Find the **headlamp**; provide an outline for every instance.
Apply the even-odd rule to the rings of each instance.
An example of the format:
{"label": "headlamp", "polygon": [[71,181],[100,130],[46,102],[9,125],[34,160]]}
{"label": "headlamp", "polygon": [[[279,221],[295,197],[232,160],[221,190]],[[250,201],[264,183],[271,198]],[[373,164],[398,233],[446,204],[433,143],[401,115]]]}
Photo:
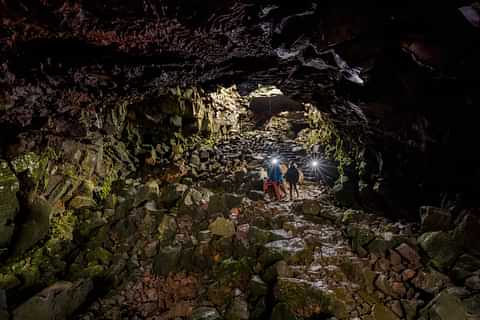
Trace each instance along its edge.
{"label": "headlamp", "polygon": [[277,164],[279,162],[278,158],[274,158],[271,160],[272,164]]}

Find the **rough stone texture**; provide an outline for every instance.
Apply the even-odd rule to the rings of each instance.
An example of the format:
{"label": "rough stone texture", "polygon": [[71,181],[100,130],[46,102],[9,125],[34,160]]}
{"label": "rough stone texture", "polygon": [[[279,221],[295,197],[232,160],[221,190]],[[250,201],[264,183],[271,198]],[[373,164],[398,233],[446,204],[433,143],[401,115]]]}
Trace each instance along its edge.
{"label": "rough stone texture", "polygon": [[373,317],[376,320],[398,320],[401,319],[397,316],[389,309],[383,305],[379,304],[375,304],[372,309]]}
{"label": "rough stone texture", "polygon": [[420,211],[421,219],[421,226],[422,232],[441,231],[445,231],[450,229],[452,220],[451,212],[445,209],[432,207],[421,207]]}
{"label": "rough stone texture", "polygon": [[461,246],[454,240],[452,236],[447,233],[440,231],[435,232],[429,232],[422,235],[418,240],[421,247],[428,255],[431,259],[431,263],[436,267],[442,269],[446,269],[450,267],[453,263],[460,253]]}
{"label": "rough stone texture", "polygon": [[92,280],[86,280],[74,283],[68,282],[59,282],[45,289],[17,308],[13,312],[13,320],[67,320],[73,313],[79,307],[84,303],[88,295],[93,288]]}
{"label": "rough stone texture", "polygon": [[50,227],[50,219],[53,209],[47,200],[39,196],[35,196],[29,205],[29,211],[25,221],[20,227],[19,235],[14,244],[14,250],[17,255],[22,254],[48,235]]}
{"label": "rough stone texture", "polygon": [[15,193],[19,190],[19,183],[17,178],[9,167],[8,163],[4,160],[0,160],[0,249],[9,246],[15,225],[14,221],[19,209],[19,204]]}
{"label": "rough stone texture", "polygon": [[449,320],[451,319],[466,320],[467,316],[464,308],[460,300],[456,297],[444,291],[441,293],[433,300],[430,303],[421,313],[423,315],[428,315],[430,319]]}
{"label": "rough stone texture", "polygon": [[219,218],[218,218],[213,222],[209,225],[209,229],[212,234],[228,238],[233,236],[235,233],[235,228],[234,223],[230,220],[221,217]]}
{"label": "rough stone texture", "polygon": [[215,308],[205,307],[199,307],[201,308],[194,309],[192,313],[191,319],[194,320],[218,320],[222,319],[220,315],[216,309]]}

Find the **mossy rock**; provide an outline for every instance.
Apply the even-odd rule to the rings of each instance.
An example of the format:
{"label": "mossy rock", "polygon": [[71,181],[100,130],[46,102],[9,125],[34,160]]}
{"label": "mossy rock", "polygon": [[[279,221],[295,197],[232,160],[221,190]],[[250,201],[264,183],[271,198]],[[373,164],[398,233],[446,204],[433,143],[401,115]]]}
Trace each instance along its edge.
{"label": "mossy rock", "polygon": [[14,221],[19,211],[19,203],[16,194],[19,190],[19,181],[11,169],[6,161],[0,160],[0,248],[5,248],[9,246],[15,227]]}
{"label": "mossy rock", "polygon": [[18,234],[14,244],[14,254],[19,255],[31,248],[41,240],[45,238],[48,235],[50,226],[50,219],[53,209],[47,200],[39,196],[33,196],[33,199],[29,205],[29,211],[25,222],[20,227]]}
{"label": "mossy rock", "polygon": [[435,232],[428,232],[423,234],[418,240],[420,246],[427,254],[431,258],[430,263],[435,267],[441,270],[445,270],[449,268],[460,254],[461,252],[461,244],[455,241],[451,235],[445,232],[441,231]]}
{"label": "mossy rock", "polygon": [[300,279],[279,277],[275,291],[278,301],[285,303],[293,314],[309,317],[322,314],[327,314],[336,308],[336,302],[331,292],[327,289],[322,287],[315,283]]}

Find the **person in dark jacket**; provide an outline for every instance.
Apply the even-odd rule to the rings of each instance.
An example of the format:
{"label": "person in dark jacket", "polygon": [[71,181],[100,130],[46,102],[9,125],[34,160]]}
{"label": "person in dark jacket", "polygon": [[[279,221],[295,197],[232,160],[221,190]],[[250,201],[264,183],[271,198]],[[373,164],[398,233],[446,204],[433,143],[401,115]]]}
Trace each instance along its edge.
{"label": "person in dark jacket", "polygon": [[294,199],[293,198],[293,190],[295,191],[297,198],[299,197],[299,193],[297,185],[299,181],[300,174],[295,163],[291,161],[288,169],[285,175],[286,181],[288,182],[289,186],[290,200]]}

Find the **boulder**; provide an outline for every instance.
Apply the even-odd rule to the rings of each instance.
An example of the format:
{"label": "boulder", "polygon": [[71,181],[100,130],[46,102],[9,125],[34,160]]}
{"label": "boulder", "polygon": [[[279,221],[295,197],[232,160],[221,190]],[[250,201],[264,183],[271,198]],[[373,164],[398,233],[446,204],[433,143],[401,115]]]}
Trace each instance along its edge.
{"label": "boulder", "polygon": [[363,226],[358,224],[350,224],[347,229],[347,234],[351,239],[352,244],[352,248],[355,252],[359,253],[365,252],[364,246],[365,246],[375,239],[375,235],[367,226]]}
{"label": "boulder", "polygon": [[394,249],[410,264],[411,267],[415,269],[421,266],[421,259],[419,255],[416,250],[409,245],[405,243],[404,243]]}
{"label": "boulder", "polygon": [[16,194],[19,190],[19,183],[17,178],[6,161],[0,160],[0,249],[8,247],[11,241],[15,226],[14,222],[19,209],[19,203]]}
{"label": "boulder", "polygon": [[74,209],[82,209],[95,208],[97,205],[94,199],[90,197],[84,196],[75,196],[69,203],[69,207],[73,208]]}
{"label": "boulder", "polygon": [[47,200],[39,196],[34,196],[33,200],[29,204],[29,210],[25,222],[21,225],[16,239],[14,245],[14,253],[18,255],[23,253],[31,248],[41,240],[45,238],[48,234],[50,225],[50,217],[53,211],[53,209]]}
{"label": "boulder", "polygon": [[209,229],[212,234],[220,236],[227,238],[232,237],[235,233],[235,226],[233,222],[231,220],[223,218],[224,217],[219,217],[213,222],[209,225]]}
{"label": "boulder", "polygon": [[457,226],[454,231],[453,237],[461,244],[462,244],[466,251],[474,255],[480,255],[480,217],[471,213],[466,213],[463,217],[460,222]]}
{"label": "boulder", "polygon": [[466,320],[467,318],[466,311],[460,299],[444,290],[432,300],[421,312],[421,316],[426,316],[430,319],[447,320]]}
{"label": "boulder", "polygon": [[268,289],[267,285],[258,275],[254,275],[251,279],[249,285],[249,296],[253,298],[255,300],[259,298],[267,295]]}
{"label": "boulder", "polygon": [[271,320],[295,320],[299,319],[290,311],[289,306],[285,303],[281,302],[283,303],[280,303],[276,304],[272,311]]}
{"label": "boulder", "polygon": [[154,201],[158,199],[160,192],[158,184],[156,181],[149,181],[145,184],[140,186],[137,191],[135,195],[134,207],[138,207],[142,203],[150,201]]}
{"label": "boulder", "polygon": [[172,272],[176,272],[179,268],[179,264],[182,250],[181,246],[169,246],[167,247],[161,247],[157,255],[154,259],[154,265],[153,269],[156,274],[161,276],[165,276]]}
{"label": "boulder", "polygon": [[302,205],[302,210],[304,214],[309,215],[315,216],[319,215],[321,211],[321,207],[319,202],[315,200],[311,199],[304,199]]}
{"label": "boulder", "polygon": [[422,234],[418,240],[420,246],[426,253],[431,259],[430,262],[433,266],[441,270],[445,270],[449,268],[453,263],[460,253],[461,247],[458,242],[453,239],[450,234],[442,231],[437,231],[435,232],[429,232]]}
{"label": "boulder", "polygon": [[225,314],[225,320],[246,320],[250,319],[250,316],[248,308],[248,303],[241,297],[236,297],[230,305],[227,310]]}
{"label": "boulder", "polygon": [[168,206],[174,205],[178,200],[182,198],[184,193],[187,191],[188,187],[187,185],[176,183],[170,183],[163,187],[160,192],[160,196],[159,201],[162,203],[166,204]]}
{"label": "boulder", "polygon": [[291,312],[297,315],[301,315],[305,317],[310,317],[324,313],[329,313],[335,308],[335,302],[332,293],[325,288],[315,283],[300,279],[279,277],[277,283],[275,290],[275,295],[278,301],[286,304]]}
{"label": "boulder", "polygon": [[396,315],[388,308],[382,304],[377,303],[373,306],[372,311],[373,319],[376,320],[400,320],[400,318]]}
{"label": "boulder", "polygon": [[263,191],[257,190],[249,190],[247,194],[247,197],[252,200],[255,201],[263,200],[265,196],[265,193]]}
{"label": "boulder", "polygon": [[207,307],[201,307],[194,309],[192,312],[191,320],[221,320],[222,318],[218,312],[215,308]]}
{"label": "boulder", "polygon": [[70,319],[70,316],[85,302],[88,295],[93,290],[93,284],[91,280],[82,280],[74,283],[68,282],[59,282],[45,289],[14,310],[12,320],[63,320]]}
{"label": "boulder", "polygon": [[480,294],[478,294],[463,300],[462,302],[467,313],[469,317],[469,319],[476,319],[480,318]]}
{"label": "boulder", "polygon": [[429,206],[425,206],[420,208],[421,223],[421,232],[444,231],[449,230],[451,226],[452,219],[451,212],[447,209],[438,208]]}
{"label": "boulder", "polygon": [[468,277],[472,275],[475,271],[480,269],[480,259],[468,254],[462,254],[457,260],[452,270],[452,276],[455,281],[460,282],[464,281]]}

